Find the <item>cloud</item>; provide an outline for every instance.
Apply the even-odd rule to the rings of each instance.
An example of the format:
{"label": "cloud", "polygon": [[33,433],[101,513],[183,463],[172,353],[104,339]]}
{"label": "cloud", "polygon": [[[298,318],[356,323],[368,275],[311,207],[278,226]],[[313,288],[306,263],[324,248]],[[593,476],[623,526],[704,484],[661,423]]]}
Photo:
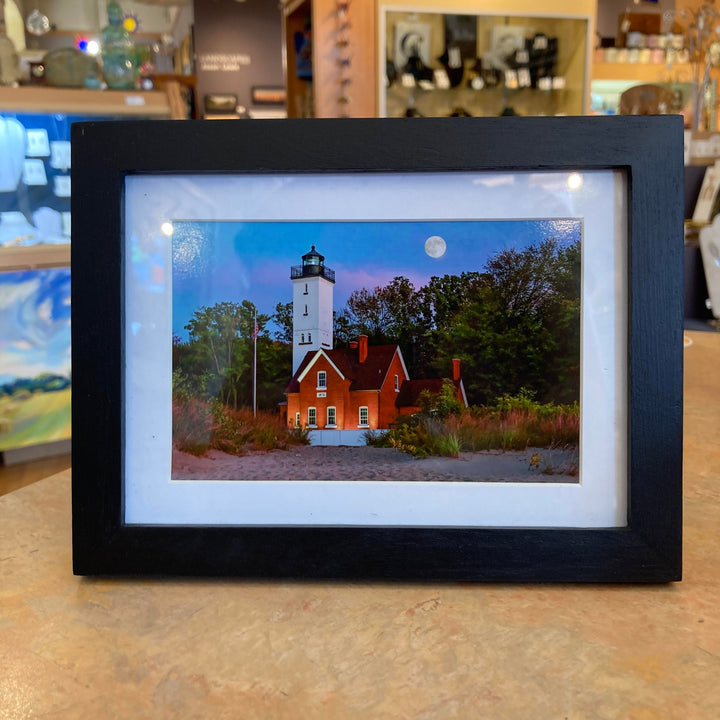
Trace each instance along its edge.
{"label": "cloud", "polygon": [[49,324],[52,320],[52,314],[53,302],[51,298],[48,298],[45,300],[36,307],[36,312],[39,319]]}
{"label": "cloud", "polygon": [[0,281],[0,309],[6,309],[15,305],[23,303],[37,293],[41,285],[41,281],[39,277],[32,278],[19,283],[12,276],[8,276],[8,281],[4,282]]}
{"label": "cloud", "polygon": [[3,378],[33,378],[42,373],[50,372],[66,376],[70,376],[70,357],[59,358],[54,362],[49,358],[37,357],[38,353],[34,353],[35,357],[30,359],[26,353],[20,355],[10,352],[0,352],[0,366]]}
{"label": "cloud", "polygon": [[493,174],[495,173],[473,179],[472,184],[476,185],[480,184],[490,188],[511,185],[515,184],[515,174]]}

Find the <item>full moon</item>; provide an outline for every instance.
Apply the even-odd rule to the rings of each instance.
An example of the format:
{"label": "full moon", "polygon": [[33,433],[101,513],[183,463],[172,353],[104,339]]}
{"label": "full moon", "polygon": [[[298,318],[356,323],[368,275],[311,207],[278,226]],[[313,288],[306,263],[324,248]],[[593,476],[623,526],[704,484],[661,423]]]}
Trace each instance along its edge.
{"label": "full moon", "polygon": [[581,175],[577,172],[573,172],[568,176],[567,181],[568,188],[572,190],[578,190],[583,184],[583,179]]}
{"label": "full moon", "polygon": [[427,255],[434,258],[438,258],[444,255],[446,251],[446,242],[441,236],[431,236],[426,240],[424,248]]}

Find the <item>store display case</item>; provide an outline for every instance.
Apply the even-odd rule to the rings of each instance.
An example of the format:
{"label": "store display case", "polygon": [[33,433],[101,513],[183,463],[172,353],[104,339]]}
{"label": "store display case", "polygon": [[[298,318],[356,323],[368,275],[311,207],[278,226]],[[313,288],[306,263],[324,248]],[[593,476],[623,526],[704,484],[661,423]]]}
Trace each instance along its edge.
{"label": "store display case", "polygon": [[530,3],[518,0],[508,3],[480,2],[464,4],[468,7],[452,13],[422,3],[420,7],[381,6],[379,18],[380,52],[379,108],[381,117],[437,116],[580,115],[588,112],[590,52],[595,3],[555,3],[561,12],[536,13]]}
{"label": "store display case", "polygon": [[69,451],[71,375],[70,362],[70,298],[71,174],[70,130],[75,121],[169,117],[169,104],[164,92],[120,92],[28,87],[0,87],[0,451],[6,464]]}

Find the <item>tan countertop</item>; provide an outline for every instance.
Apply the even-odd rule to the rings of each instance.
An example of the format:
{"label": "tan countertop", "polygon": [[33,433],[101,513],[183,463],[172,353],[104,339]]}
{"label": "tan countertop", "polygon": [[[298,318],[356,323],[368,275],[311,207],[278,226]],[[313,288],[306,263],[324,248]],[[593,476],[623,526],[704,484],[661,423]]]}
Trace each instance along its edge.
{"label": "tan countertop", "polygon": [[543,720],[660,720],[718,720],[720,712],[720,334],[694,332],[686,349],[685,444],[685,566],[683,583],[663,586],[584,586],[444,584],[355,584],[164,580],[103,580],[75,578],[71,573],[70,473],[62,473],[0,498],[0,718],[199,718],[373,720],[468,718]]}

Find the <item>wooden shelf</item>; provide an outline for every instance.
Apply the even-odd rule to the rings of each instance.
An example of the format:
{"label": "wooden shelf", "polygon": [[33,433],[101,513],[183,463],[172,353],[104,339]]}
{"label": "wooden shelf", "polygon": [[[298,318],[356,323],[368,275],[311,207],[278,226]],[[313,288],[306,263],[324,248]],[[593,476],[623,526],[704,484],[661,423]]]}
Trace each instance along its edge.
{"label": "wooden shelf", "polygon": [[77,89],[21,86],[22,87],[0,87],[0,112],[12,112],[55,113],[107,116],[119,115],[135,117],[166,118],[170,116],[170,107],[165,93],[156,91],[122,91]]}
{"label": "wooden shelf", "polygon": [[40,268],[67,267],[71,265],[71,247],[68,243],[57,245],[36,245],[17,247],[0,247],[0,271],[16,271],[36,269]]}
{"label": "wooden shelf", "polygon": [[692,70],[690,64],[673,64],[668,66],[664,63],[649,64],[645,63],[592,63],[592,80],[635,81],[639,84],[644,83],[691,82],[692,78]]}
{"label": "wooden shelf", "polygon": [[406,110],[410,105],[423,116],[450,116],[452,112],[461,109],[476,117],[487,116],[499,116],[506,107],[511,107],[521,115],[543,114],[553,116],[564,110],[567,104],[567,97],[576,91],[569,88],[558,90],[541,90],[528,87],[509,89],[504,86],[475,90],[465,87],[442,89],[437,88],[425,90],[418,87],[410,90],[396,83],[386,90],[386,117],[403,117]]}

